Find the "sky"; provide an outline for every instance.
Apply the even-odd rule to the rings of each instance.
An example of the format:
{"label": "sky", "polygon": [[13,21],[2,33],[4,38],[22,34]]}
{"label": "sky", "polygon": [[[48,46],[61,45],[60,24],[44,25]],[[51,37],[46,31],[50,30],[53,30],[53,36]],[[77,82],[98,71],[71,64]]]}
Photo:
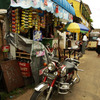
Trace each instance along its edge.
{"label": "sky", "polygon": [[92,21],[93,20],[92,26],[94,27],[92,28],[98,29],[99,28],[100,30],[100,0],[82,0],[82,2],[87,4],[89,7],[92,13],[91,16]]}

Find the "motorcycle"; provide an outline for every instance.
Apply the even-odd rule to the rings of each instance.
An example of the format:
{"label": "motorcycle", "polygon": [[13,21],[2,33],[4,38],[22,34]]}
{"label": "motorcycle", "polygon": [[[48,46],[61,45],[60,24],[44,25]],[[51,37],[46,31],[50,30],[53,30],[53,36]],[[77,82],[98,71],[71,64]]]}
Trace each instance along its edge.
{"label": "motorcycle", "polygon": [[[77,72],[80,71],[84,71],[80,69],[78,69],[78,67],[80,63],[79,61],[73,58],[67,58],[62,62],[60,62],[56,59],[52,57],[51,60],[51,61],[44,69],[43,71],[42,69],[43,75],[43,80],[39,85],[34,88],[34,92],[31,97],[30,100],[52,100],[52,98],[55,93],[58,94],[56,93],[61,94],[68,94],[70,91],[71,86],[75,85],[74,84],[79,82],[80,80],[80,78]],[[76,71],[76,76],[74,79],[74,75]],[[51,52],[50,54],[52,55]]]}

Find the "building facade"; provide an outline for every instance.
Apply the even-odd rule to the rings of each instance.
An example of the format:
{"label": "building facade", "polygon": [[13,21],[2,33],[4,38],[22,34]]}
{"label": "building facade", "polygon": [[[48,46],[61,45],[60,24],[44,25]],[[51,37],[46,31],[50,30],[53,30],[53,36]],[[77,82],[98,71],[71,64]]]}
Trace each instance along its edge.
{"label": "building facade", "polygon": [[68,0],[69,3],[72,4],[75,10],[75,13],[77,17],[81,18],[82,22],[82,24],[83,24],[90,29],[90,23],[91,25],[90,20],[90,16],[91,12],[88,5],[83,3],[84,2],[80,2],[79,0]]}
{"label": "building facade", "polygon": [[[91,14],[91,12],[90,9],[88,5],[82,2],[81,0],[67,0],[73,7],[75,9],[75,14],[76,14],[75,19],[73,19],[73,21],[80,23],[86,26],[87,28],[91,29],[91,20],[90,20],[90,14]],[[79,40],[80,35],[79,34],[77,35],[77,40]],[[89,36],[89,32],[87,33],[87,36]],[[76,18],[78,18],[76,19]],[[80,19],[80,20],[79,19]],[[79,20],[79,21],[78,20]]]}

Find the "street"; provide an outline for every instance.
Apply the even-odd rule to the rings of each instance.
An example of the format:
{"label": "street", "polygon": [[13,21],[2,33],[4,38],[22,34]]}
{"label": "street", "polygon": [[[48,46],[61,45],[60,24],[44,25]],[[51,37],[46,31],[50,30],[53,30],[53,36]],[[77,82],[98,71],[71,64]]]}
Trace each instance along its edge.
{"label": "street", "polygon": [[[100,74],[100,57],[98,57],[95,51],[86,50],[86,53],[82,56],[84,57],[80,58],[80,63],[81,61],[79,68],[84,70],[84,72],[79,72],[79,73],[81,80],[79,83],[74,85],[71,89],[71,93],[70,93],[66,95],[56,95],[54,99],[52,100],[100,100],[100,78],[99,80]],[[29,89],[26,93],[15,99],[12,100],[30,100],[30,98],[33,92],[32,89],[30,91]]]}

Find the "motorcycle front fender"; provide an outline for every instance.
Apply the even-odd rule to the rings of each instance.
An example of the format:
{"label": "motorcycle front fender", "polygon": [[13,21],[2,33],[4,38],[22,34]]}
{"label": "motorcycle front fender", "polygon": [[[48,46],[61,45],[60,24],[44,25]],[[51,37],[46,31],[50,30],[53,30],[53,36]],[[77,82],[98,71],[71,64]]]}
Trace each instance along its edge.
{"label": "motorcycle front fender", "polygon": [[35,91],[43,91],[48,88],[49,88],[48,84],[44,83],[40,83],[39,85],[35,87]]}

